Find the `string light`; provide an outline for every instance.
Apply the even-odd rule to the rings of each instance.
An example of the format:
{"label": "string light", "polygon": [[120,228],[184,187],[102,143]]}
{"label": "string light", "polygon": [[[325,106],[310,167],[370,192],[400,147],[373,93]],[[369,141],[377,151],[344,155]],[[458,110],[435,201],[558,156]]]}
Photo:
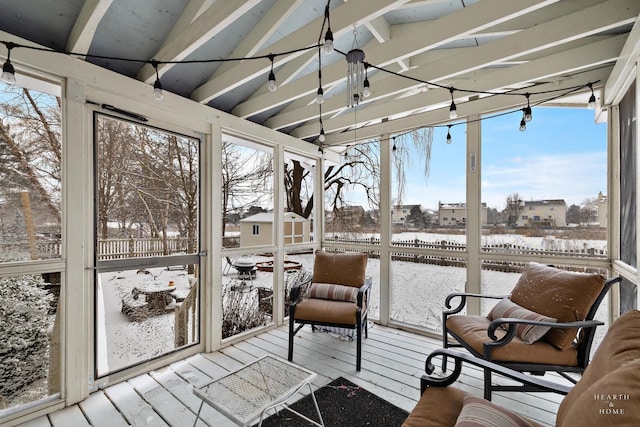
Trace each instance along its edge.
{"label": "string light", "polygon": [[275,92],[277,89],[277,87],[275,75],[273,70],[274,64],[274,55],[270,54],[268,58],[271,62],[271,67],[270,72],[268,78],[268,90],[271,92]]}
{"label": "string light", "polygon": [[3,66],[3,69],[1,77],[2,81],[8,84],[16,84],[15,74],[15,70],[10,60],[11,49],[17,46],[10,42],[3,42],[7,48],[7,59]]}
{"label": "string light", "polygon": [[588,100],[588,108],[591,109],[595,109],[596,105],[596,98],[593,89],[591,82],[590,84],[589,82],[588,86],[591,91],[591,94]]}
{"label": "string light", "polygon": [[449,110],[449,117],[450,119],[454,119],[458,117],[456,104],[455,104],[453,96],[454,90],[452,86],[449,90],[450,90],[451,98],[451,102]]}
{"label": "string light", "polygon": [[446,139],[446,143],[448,144],[451,144],[452,142],[452,137],[450,131],[452,125],[448,125],[447,124],[448,128]]}
{"label": "string light", "polygon": [[326,138],[324,129],[322,120],[320,118],[320,131],[318,139],[320,142],[324,142]]}
{"label": "string light", "polygon": [[393,143],[392,150],[394,152],[396,152],[397,149],[396,144],[396,138],[394,135],[393,139]]}
{"label": "string light", "polygon": [[330,22],[329,9],[329,1],[325,8],[325,19],[328,25],[328,28],[325,34],[324,40],[323,47],[324,52],[328,54],[334,52],[334,41],[333,34],[331,30]]}
{"label": "string light", "polygon": [[347,158],[348,158],[348,152],[350,145],[347,145],[344,153],[344,157]]}
{"label": "string light", "polygon": [[[143,59],[117,57],[53,50],[49,48],[23,45],[7,41],[0,40],[7,48],[7,59],[3,66],[1,80],[10,84],[15,84],[15,71],[10,59],[11,50],[17,48],[56,53],[87,58],[133,62],[152,65],[155,71],[156,77],[153,94],[154,98],[159,100],[163,99],[163,89],[159,75],[158,68],[159,64],[177,64],[210,63],[237,61],[270,59],[271,65],[268,77],[268,89],[272,92],[276,91],[277,87],[274,69],[274,60],[276,56],[284,56],[312,49],[318,49],[319,58],[322,51],[329,53],[335,51],[345,56],[351,67],[352,63],[361,69],[355,81],[359,83],[355,92],[351,93],[348,87],[348,106],[358,105],[361,100],[371,94],[368,72],[369,66],[386,73],[413,80],[425,85],[449,90],[451,97],[449,116],[452,120],[458,117],[457,108],[454,99],[454,91],[494,95],[502,95],[523,96],[523,93],[509,92],[496,92],[443,86],[435,82],[424,81],[395,72],[364,62],[364,52],[357,48],[357,28],[354,24],[354,41],[351,51],[345,53],[335,49],[334,44],[334,38],[330,23],[330,0],[328,0],[325,9],[325,20],[320,31],[321,35],[326,22],[327,28],[322,44],[320,36],[317,44],[294,49],[288,51],[245,57],[214,59],[160,61]],[[592,109],[596,107],[596,97],[592,85],[598,81],[573,87],[569,93],[588,87],[591,91],[588,103],[588,108]],[[522,109],[525,123],[532,120],[532,114],[529,99],[530,94],[526,92],[527,106]],[[324,94],[320,77],[315,102],[322,104],[324,100]],[[555,91],[551,90],[544,92],[532,92],[537,95]],[[324,132],[317,137],[325,139],[324,129],[320,129]],[[318,71],[320,76],[322,65],[319,61]],[[450,132],[446,142],[451,143]],[[322,117],[321,105],[320,106],[320,117]]]}
{"label": "string light", "polygon": [[524,114],[520,122],[519,130],[523,132],[526,130],[526,119]]}
{"label": "string light", "polygon": [[324,94],[322,86],[322,76],[320,66],[321,68],[321,56],[319,53],[318,57],[319,61],[318,80],[318,88],[317,92],[316,101],[318,104],[322,104],[324,101]]}
{"label": "string light", "polygon": [[156,77],[156,81],[154,82],[154,86],[153,95],[156,100],[162,100],[163,98],[163,88],[160,79],[158,71],[158,62],[152,59],[151,64],[155,69]]}
{"label": "string light", "polygon": [[368,72],[367,72],[369,64],[365,63],[364,65],[365,69],[365,77],[363,85],[363,91],[362,93],[365,98],[370,96],[370,84],[368,78]]}
{"label": "string light", "polygon": [[527,105],[523,110],[523,118],[525,122],[530,122],[532,119],[532,110],[530,106],[530,102],[529,98],[531,94],[527,93],[525,94],[527,101]]}

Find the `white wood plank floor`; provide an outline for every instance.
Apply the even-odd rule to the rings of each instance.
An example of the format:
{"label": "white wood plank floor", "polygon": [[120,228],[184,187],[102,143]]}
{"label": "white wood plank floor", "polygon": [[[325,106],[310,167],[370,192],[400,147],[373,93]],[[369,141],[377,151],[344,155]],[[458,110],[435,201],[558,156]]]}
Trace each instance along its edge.
{"label": "white wood plank floor", "polygon": [[[171,426],[178,427],[194,425],[200,402],[192,393],[192,388],[219,377],[265,354],[272,354],[283,358],[287,358],[288,326],[282,326],[213,353],[199,354],[166,367],[95,392],[83,402],[20,425],[27,427],[124,426]],[[419,397],[419,378],[423,374],[426,355],[441,346],[440,341],[399,330],[375,325],[369,329],[369,338],[363,340],[362,371],[355,371],[355,342],[343,341],[329,334],[319,332],[313,333],[308,325],[297,334],[295,340],[294,362],[315,371],[318,375],[313,385],[318,388],[338,377],[342,376],[408,411],[413,408]],[[493,401],[546,425],[553,426],[561,396],[548,393],[495,393]],[[482,396],[482,371],[470,368],[464,372],[456,386],[477,395]],[[199,426],[233,426],[232,422],[205,404],[200,414]]]}

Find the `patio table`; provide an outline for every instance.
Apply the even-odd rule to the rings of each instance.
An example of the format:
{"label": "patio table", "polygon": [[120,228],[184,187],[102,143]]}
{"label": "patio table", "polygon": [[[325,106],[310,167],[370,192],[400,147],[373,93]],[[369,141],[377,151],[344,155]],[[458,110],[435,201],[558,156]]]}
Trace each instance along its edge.
{"label": "patio table", "polygon": [[170,293],[176,291],[176,287],[158,283],[152,283],[150,284],[144,284],[135,286],[132,291],[133,298],[136,299],[141,295],[145,295],[146,301],[148,304],[150,310],[157,310],[164,311],[166,306],[174,300]]}
{"label": "patio table", "polygon": [[[279,406],[297,415],[316,426],[324,427],[324,423],[311,384],[317,374],[292,363],[270,355],[266,355],[230,373],[203,386],[193,389],[193,393],[202,399],[194,425],[196,425],[204,402],[212,406],[240,426],[251,426],[259,419],[259,427],[268,411]],[[299,391],[308,385],[318,415],[319,421],[315,421],[297,412],[289,407],[287,402]]]}

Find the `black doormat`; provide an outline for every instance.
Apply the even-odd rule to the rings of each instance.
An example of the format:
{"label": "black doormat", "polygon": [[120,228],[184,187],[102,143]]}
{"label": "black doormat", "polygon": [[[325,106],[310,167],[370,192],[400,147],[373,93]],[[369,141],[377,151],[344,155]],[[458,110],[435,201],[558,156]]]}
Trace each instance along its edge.
{"label": "black doormat", "polygon": [[[408,416],[407,412],[343,378],[339,377],[327,385],[315,391],[315,396],[326,427],[341,427],[345,426],[356,427],[364,426],[373,427],[399,427]],[[267,427],[305,427],[314,425],[285,409],[281,409],[279,413],[274,414],[263,421],[262,426]],[[318,421],[318,416],[310,394],[289,406],[311,419]]]}

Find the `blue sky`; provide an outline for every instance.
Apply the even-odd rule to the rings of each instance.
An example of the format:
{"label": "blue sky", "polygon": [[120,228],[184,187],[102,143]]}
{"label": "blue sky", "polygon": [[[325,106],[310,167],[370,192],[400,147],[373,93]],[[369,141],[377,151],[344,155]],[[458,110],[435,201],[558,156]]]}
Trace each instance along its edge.
{"label": "blue sky", "polygon": [[[564,199],[568,206],[575,204],[579,205],[587,198],[594,199],[600,190],[606,195],[606,139],[607,125],[594,123],[594,111],[586,109],[550,108],[534,107],[533,120],[527,124],[527,131],[519,131],[521,111],[498,117],[484,119],[481,124],[483,145],[482,160],[482,200],[490,207],[503,209],[508,195],[518,193],[523,200]],[[437,208],[438,202],[465,202],[466,133],[464,124],[451,127],[453,142],[446,145],[446,126],[434,129],[430,176],[425,179],[420,161],[405,165],[408,185],[402,204],[420,204],[424,208]]]}

